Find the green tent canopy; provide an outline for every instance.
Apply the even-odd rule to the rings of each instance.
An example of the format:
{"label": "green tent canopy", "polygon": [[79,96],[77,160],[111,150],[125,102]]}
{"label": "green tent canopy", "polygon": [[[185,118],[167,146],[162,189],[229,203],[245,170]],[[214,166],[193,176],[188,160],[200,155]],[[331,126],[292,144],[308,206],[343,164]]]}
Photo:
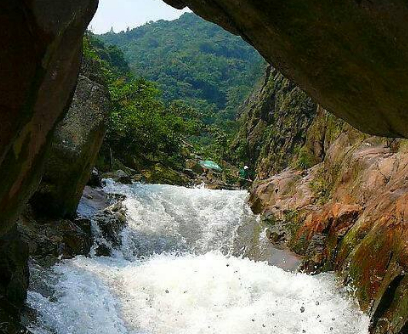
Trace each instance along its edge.
{"label": "green tent canopy", "polygon": [[200,161],[200,164],[203,168],[215,170],[219,172],[223,171],[222,170],[222,169],[218,164],[214,162],[209,160],[204,160],[206,161]]}

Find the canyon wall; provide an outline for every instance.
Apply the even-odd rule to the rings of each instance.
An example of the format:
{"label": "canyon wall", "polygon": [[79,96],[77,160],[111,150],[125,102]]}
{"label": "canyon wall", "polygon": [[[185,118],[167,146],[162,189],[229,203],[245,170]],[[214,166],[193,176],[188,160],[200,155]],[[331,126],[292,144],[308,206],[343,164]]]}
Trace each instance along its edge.
{"label": "canyon wall", "polygon": [[268,66],[264,77],[259,86],[243,105],[241,109],[242,114],[240,120],[242,126],[232,145],[231,150],[234,154],[237,161],[244,161],[255,173],[260,178],[264,178],[268,175],[278,172],[291,165],[311,163],[302,158],[302,148],[305,143],[307,131],[316,115],[316,105],[305,93],[271,66]]}
{"label": "canyon wall", "polygon": [[71,105],[65,117],[58,123],[51,139],[51,146],[45,154],[45,166],[41,184],[20,216],[17,226],[12,227],[6,234],[0,237],[0,333],[20,333],[20,312],[24,304],[29,281],[28,255],[45,264],[53,264],[58,257],[67,258],[80,254],[85,256],[89,252],[92,242],[90,221],[76,217],[77,207],[90,176],[105,133],[105,125],[110,109],[109,93],[104,80],[101,66],[97,61],[84,57]]}
{"label": "canyon wall", "polygon": [[256,91],[245,103],[241,116],[242,126],[233,145],[233,151],[240,153],[241,159],[248,159],[257,176],[251,190],[250,202],[254,212],[262,215],[262,225],[268,225],[267,234],[271,241],[279,246],[287,247],[303,257],[302,269],[311,273],[319,273],[325,271],[336,271],[346,283],[354,287],[356,296],[362,308],[372,316],[372,334],[405,333],[408,319],[407,275],[408,265],[407,203],[408,193],[408,141],[404,139],[389,139],[364,134],[311,102],[307,95],[269,66],[264,80]]}
{"label": "canyon wall", "polygon": [[250,201],[254,211],[262,214],[264,221],[269,225],[269,237],[275,242],[285,244],[297,253],[304,256],[303,269],[309,272],[317,272],[334,270],[342,276],[345,282],[355,287],[356,295],[362,308],[370,313],[373,320],[371,333],[406,333],[408,320],[408,277],[405,273],[408,269],[408,236],[407,232],[408,210],[408,142],[404,140],[392,140],[364,135],[347,124],[337,121],[323,109],[319,108],[317,115],[308,131],[304,148],[306,153],[322,161],[309,169],[288,168],[266,179],[259,180],[254,184]]}

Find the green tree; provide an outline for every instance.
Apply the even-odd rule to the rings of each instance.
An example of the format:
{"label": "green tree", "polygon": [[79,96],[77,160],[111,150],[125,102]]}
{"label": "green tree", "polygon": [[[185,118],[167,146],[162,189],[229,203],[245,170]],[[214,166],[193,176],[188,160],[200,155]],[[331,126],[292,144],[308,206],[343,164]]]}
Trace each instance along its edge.
{"label": "green tree", "polygon": [[[163,98],[165,102],[180,100],[201,111],[205,124],[212,124],[216,123],[222,128],[226,120],[236,121],[238,108],[252,90],[254,83],[260,79],[263,73],[263,61],[260,55],[240,38],[231,34],[214,24],[210,23],[191,13],[185,13],[180,19],[173,21],[162,21],[152,22],[140,27],[121,33],[109,33],[99,36],[105,43],[119,47],[124,53],[134,75],[143,77],[157,83],[159,88],[163,93]],[[224,127],[224,131],[230,132],[237,127]]]}

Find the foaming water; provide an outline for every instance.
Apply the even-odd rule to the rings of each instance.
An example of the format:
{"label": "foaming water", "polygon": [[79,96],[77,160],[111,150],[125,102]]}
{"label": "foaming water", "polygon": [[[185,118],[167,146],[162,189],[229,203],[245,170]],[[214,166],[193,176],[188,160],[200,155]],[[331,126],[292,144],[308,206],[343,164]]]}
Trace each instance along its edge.
{"label": "foaming water", "polygon": [[248,195],[246,191],[215,191],[202,188],[193,189],[166,185],[148,185],[136,184],[131,187],[124,185],[117,185],[111,182],[106,186],[106,191],[125,194],[127,198],[125,204],[128,210],[129,227],[123,235],[123,245],[122,250],[126,257],[139,256],[147,256],[155,253],[172,252],[190,252],[202,254],[212,250],[219,250],[226,254],[232,250],[235,232],[245,219],[253,219],[250,209],[245,203]]}
{"label": "foaming water", "polygon": [[112,257],[78,257],[55,266],[45,277],[46,283],[53,292],[49,297],[34,291],[29,292],[29,304],[40,313],[38,324],[34,324],[32,329],[35,334],[55,333],[68,334],[120,333],[133,334],[255,334],[259,333],[368,334],[369,318],[361,313],[351,299],[341,292],[332,275],[311,276],[286,272],[265,263],[232,256],[234,240],[238,229],[244,222],[255,218],[246,204],[247,193],[240,191],[216,191],[157,185],[140,185],[126,186],[109,183],[105,191],[126,194],[129,225],[122,233],[123,245]]}

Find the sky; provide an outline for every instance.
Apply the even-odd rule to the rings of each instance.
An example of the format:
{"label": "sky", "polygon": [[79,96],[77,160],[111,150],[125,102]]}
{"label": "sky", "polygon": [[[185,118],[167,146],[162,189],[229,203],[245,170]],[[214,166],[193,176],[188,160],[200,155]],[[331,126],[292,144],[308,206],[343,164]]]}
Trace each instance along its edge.
{"label": "sky", "polygon": [[114,32],[119,32],[127,29],[127,27],[133,28],[144,24],[149,21],[156,21],[160,19],[171,20],[176,19],[188,10],[179,11],[166,4],[161,0],[100,0],[97,13],[90,25],[90,29],[95,33],[99,34],[109,31],[113,27]]}

